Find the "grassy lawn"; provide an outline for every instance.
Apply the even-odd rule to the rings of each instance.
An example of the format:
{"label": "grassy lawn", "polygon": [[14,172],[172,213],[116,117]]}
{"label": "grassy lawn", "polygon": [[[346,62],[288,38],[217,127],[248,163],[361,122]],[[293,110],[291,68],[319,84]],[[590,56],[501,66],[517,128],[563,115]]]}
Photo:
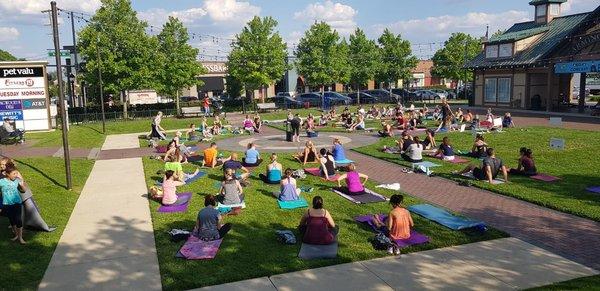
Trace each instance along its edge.
{"label": "grassy lawn", "polygon": [[[600,196],[587,192],[585,188],[592,185],[598,185],[600,178],[600,164],[597,158],[597,145],[594,141],[600,140],[600,132],[596,132],[567,129],[539,127],[510,129],[503,133],[491,133],[485,135],[486,141],[490,146],[496,149],[497,155],[510,167],[516,167],[519,148],[524,146],[532,149],[538,171],[562,178],[562,180],[552,183],[547,183],[524,177],[511,176],[508,183],[497,185],[492,185],[482,181],[474,181],[475,186],[558,210],[594,220],[600,222]],[[392,146],[395,141],[391,138],[386,138],[375,144],[355,149],[358,152],[408,167],[412,165],[402,160],[398,155],[384,153],[380,151],[383,145]],[[442,165],[433,169],[440,176],[457,180],[464,178],[450,174],[454,170],[461,170],[466,164],[453,164],[430,158],[424,158]],[[469,133],[448,133],[454,149],[469,150],[473,142],[473,136]],[[549,141],[552,137],[566,139],[566,148],[562,151],[550,150]],[[440,141],[444,135],[439,133],[435,139]],[[481,164],[478,160],[470,159],[473,163]]]}
{"label": "grassy lawn", "polygon": [[8,219],[0,218],[0,248],[2,252],[0,259],[3,270],[0,274],[1,289],[13,290],[36,289],[44,274],[58,242],[67,223],[73,208],[92,168],[93,161],[78,159],[72,160],[73,184],[73,191],[69,191],[64,188],[64,164],[62,159],[52,158],[28,158],[17,160],[18,167],[32,190],[36,202],[45,221],[51,226],[58,226],[57,230],[52,233],[28,231],[24,231],[24,238],[29,244],[22,246],[10,241],[12,234],[8,228]]}
{"label": "grassy lawn", "polygon": [[596,275],[594,276],[584,277],[562,282],[544,286],[528,289],[526,290],[531,291],[556,290],[600,290],[600,275]]}
{"label": "grassy lawn", "polygon": [[[235,281],[293,271],[385,256],[386,252],[374,250],[367,239],[374,236],[369,230],[353,221],[354,216],[362,214],[389,212],[389,203],[381,203],[356,205],[328,190],[335,184],[310,176],[298,182],[300,186],[307,185],[315,188],[314,192],[302,195],[309,201],[317,194],[325,198],[325,207],[329,210],[340,229],[339,239],[340,243],[339,258],[330,260],[303,261],[297,258],[300,245],[283,245],[276,241],[275,230],[282,229],[295,229],[305,209],[286,211],[278,209],[276,200],[271,193],[277,190],[277,186],[263,184],[257,175],[265,169],[261,166],[253,172],[250,186],[245,189],[247,207],[240,216],[225,217],[226,221],[233,224],[232,230],[226,237],[216,258],[209,261],[187,261],[173,257],[184,242],[173,243],[166,232],[173,228],[191,229],[194,225],[197,213],[203,206],[203,194],[215,193],[219,190],[215,185],[223,175],[220,169],[207,170],[209,174],[192,184],[179,188],[179,192],[192,191],[194,195],[187,213],[165,214],[157,213],[158,203],[154,202],[150,203],[163,287],[164,289],[173,290],[187,289]],[[484,233],[453,231],[413,214],[417,230],[429,236],[432,240],[429,244],[408,248],[403,252],[413,252],[504,237],[504,233],[491,229]],[[160,161],[144,158],[144,167],[148,185],[154,185],[155,179],[161,178],[155,173],[164,166]],[[286,167],[299,167],[298,163],[292,160],[290,155],[281,154],[280,161]],[[411,197],[406,197],[405,202],[409,205],[424,202]],[[381,189],[380,193],[389,197],[394,191]],[[193,171],[194,165],[184,165],[185,171]],[[375,184],[369,181],[369,188],[373,188]],[[212,274],[207,276],[200,274]]]}

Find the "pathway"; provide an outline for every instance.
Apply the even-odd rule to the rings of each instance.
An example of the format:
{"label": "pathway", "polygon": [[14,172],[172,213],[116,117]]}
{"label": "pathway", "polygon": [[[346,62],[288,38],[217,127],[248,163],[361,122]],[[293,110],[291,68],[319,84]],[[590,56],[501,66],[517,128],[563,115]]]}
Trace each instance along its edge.
{"label": "pathway", "polygon": [[401,172],[401,166],[351,151],[347,155],[349,159],[353,160],[360,166],[359,170],[378,182],[385,183],[400,182],[403,191],[415,197],[423,199],[473,218],[484,221],[490,225],[506,232],[513,236],[536,245],[590,267],[600,271],[600,223],[587,219],[541,207],[533,204],[473,187],[460,186],[455,182],[437,177],[428,177],[422,174],[406,173]]}
{"label": "pathway", "polygon": [[[147,192],[142,162],[141,158],[128,158],[97,161],[92,170],[56,249],[39,288],[46,290],[100,289],[115,290],[161,290],[161,283],[151,217],[147,198],[143,197]],[[129,135],[129,139],[122,136],[107,138],[103,148],[112,149],[131,147],[139,147],[137,136]]]}
{"label": "pathway", "polygon": [[206,287],[198,290],[212,291],[259,290],[385,290],[438,290],[442,289],[469,290],[509,290],[529,288],[596,274],[598,272],[515,238],[507,238],[408,254],[397,257],[392,256],[360,262],[356,262],[265,277],[220,285]]}

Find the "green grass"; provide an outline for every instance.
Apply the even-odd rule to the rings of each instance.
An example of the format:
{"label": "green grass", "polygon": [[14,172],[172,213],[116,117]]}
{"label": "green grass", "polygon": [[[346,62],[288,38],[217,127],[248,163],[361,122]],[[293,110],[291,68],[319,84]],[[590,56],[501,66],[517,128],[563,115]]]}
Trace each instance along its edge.
{"label": "green grass", "polygon": [[45,221],[50,225],[59,227],[54,232],[48,233],[44,232],[24,231],[24,238],[29,244],[22,246],[9,240],[12,236],[12,232],[8,228],[8,219],[0,219],[0,248],[2,253],[0,260],[3,270],[0,274],[1,289],[12,290],[36,289],[44,274],[52,256],[55,248],[67,223],[74,206],[92,168],[93,161],[78,159],[72,160],[73,183],[73,191],[65,190],[65,178],[64,163],[62,159],[52,158],[28,158],[17,160],[17,165],[34,195],[35,200]]}
{"label": "green grass", "polygon": [[[219,190],[213,185],[223,176],[220,169],[207,170],[209,174],[193,184],[181,187],[178,192],[194,192],[189,210],[185,213],[167,214],[156,213],[159,203],[154,202],[150,203],[163,287],[168,290],[187,289],[324,266],[385,256],[386,252],[374,250],[368,240],[373,234],[367,229],[353,221],[354,216],[362,214],[389,212],[389,204],[383,203],[356,205],[337,195],[329,190],[334,184],[312,176],[299,181],[299,185],[309,185],[315,188],[314,192],[302,195],[309,201],[317,194],[325,198],[325,207],[331,212],[334,219],[341,229],[339,237],[340,247],[338,259],[328,260],[304,261],[297,258],[299,244],[290,246],[281,244],[276,240],[275,229],[295,229],[305,209],[286,211],[278,209],[276,200],[271,193],[277,190],[278,186],[266,185],[258,179],[258,174],[264,170],[264,166],[254,170],[251,180],[251,185],[245,189],[247,207],[240,216],[226,217],[225,220],[234,224],[232,230],[226,237],[216,258],[208,261],[187,261],[173,257],[183,243],[173,243],[166,232],[173,228],[191,229],[194,225],[197,213],[203,206],[203,195],[210,193],[215,194]],[[484,233],[453,231],[413,214],[416,230],[429,236],[432,240],[429,244],[405,249],[404,252],[413,252],[503,237],[508,236],[500,231],[491,229]],[[161,162],[144,157],[144,167],[148,185],[154,185],[155,179],[160,179],[156,172],[164,167]],[[290,155],[282,154],[279,159],[285,167],[299,167],[298,163],[292,160]],[[411,197],[406,197],[405,202],[409,205],[424,202]],[[382,190],[379,192],[389,197],[394,191]],[[184,170],[190,171],[194,170],[194,165],[185,165]],[[375,182],[369,182],[369,188],[373,188]]]}
{"label": "green grass", "polygon": [[526,290],[531,291],[556,290],[590,290],[588,291],[596,290],[600,290],[600,275],[596,275],[594,276],[584,277],[562,282],[544,286],[528,289]]}
{"label": "green grass", "polygon": [[[600,180],[600,164],[597,157],[597,142],[600,138],[600,132],[582,131],[578,130],[540,127],[518,129],[510,129],[503,133],[485,135],[486,141],[490,146],[496,149],[497,156],[501,158],[508,167],[516,167],[519,148],[524,146],[532,149],[538,171],[544,173],[562,178],[559,182],[547,183],[525,177],[509,176],[509,183],[494,185],[481,181],[473,181],[475,186],[568,213],[598,221],[600,221],[600,196],[587,192],[585,188],[592,185],[597,185]],[[375,144],[355,149],[355,151],[381,159],[409,167],[412,165],[402,160],[399,155],[389,154],[381,152],[382,145],[393,146],[395,141],[391,138],[385,138]],[[462,181],[462,177],[450,174],[454,170],[461,170],[466,164],[453,164],[427,157],[424,159],[435,162],[442,166],[434,168],[434,172],[443,177]],[[448,133],[454,149],[469,150],[473,142],[473,136],[469,133]],[[566,139],[566,149],[562,151],[550,150],[549,141],[552,137]],[[441,141],[443,134],[436,136],[436,140]],[[469,159],[474,163],[480,164],[479,160]]]}

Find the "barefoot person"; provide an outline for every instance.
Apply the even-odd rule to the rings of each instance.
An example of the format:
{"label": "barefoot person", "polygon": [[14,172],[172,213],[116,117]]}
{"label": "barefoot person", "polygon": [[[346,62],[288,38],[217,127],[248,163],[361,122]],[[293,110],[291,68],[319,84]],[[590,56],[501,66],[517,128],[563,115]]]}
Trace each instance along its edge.
{"label": "barefoot person", "polygon": [[161,126],[160,124],[162,120],[163,113],[160,110],[154,118],[153,117],[152,123],[151,125],[152,129],[150,137],[153,138],[157,138],[162,140],[166,139],[165,132],[165,131]]}
{"label": "barefoot person", "polygon": [[218,198],[219,202],[220,202],[224,205],[229,205],[242,203],[244,199],[243,193],[243,189],[239,181],[235,178],[235,174],[233,169],[227,169],[225,172],[225,178],[222,183]]}
{"label": "barefoot person", "polygon": [[185,182],[179,181],[176,178],[174,170],[166,170],[162,185],[163,191],[162,205],[171,205],[175,203],[178,199],[176,192],[176,187],[180,186],[185,185]]}
{"label": "barefoot person", "polygon": [[7,177],[0,179],[0,191],[2,194],[2,214],[8,217],[10,225],[15,236],[10,240],[17,241],[22,244],[26,243],[23,238],[22,202],[20,193],[25,193],[25,188],[22,180],[18,178],[19,174],[15,166],[7,166],[4,172]]}
{"label": "barefoot person", "polygon": [[280,190],[278,193],[274,193],[277,198],[282,201],[294,201],[299,199],[300,190],[297,186],[297,182],[295,178],[293,178],[293,173],[292,169],[288,168],[285,171],[285,177],[281,181],[280,186]]}
{"label": "barefoot person", "polygon": [[299,161],[305,165],[308,163],[312,163],[317,162],[317,152],[316,148],[311,140],[307,140],[305,144],[305,147],[303,151],[295,155],[294,158],[295,158]]}
{"label": "barefoot person", "polygon": [[472,172],[473,176],[478,180],[486,180],[491,184],[501,171],[505,182],[508,182],[508,172],[501,159],[500,159],[495,156],[495,152],[493,148],[487,148],[487,156],[482,162],[481,168],[474,165],[470,165],[461,171],[453,173],[462,174]]}
{"label": "barefoot person", "polygon": [[271,162],[266,166],[266,174],[259,174],[259,176],[263,182],[264,182],[268,184],[280,184],[282,176],[282,165],[278,162],[277,161],[277,155],[274,153],[272,153],[270,159]]}
{"label": "barefoot person", "polygon": [[[350,195],[360,195],[365,194],[365,188],[364,186],[368,180],[368,176],[364,174],[360,173],[356,171],[356,167],[354,163],[351,163],[348,167],[348,172],[341,175],[337,180],[338,187],[335,189],[341,192]],[[341,184],[342,181],[345,181],[347,187],[342,187]],[[361,183],[361,179],[365,179],[362,181]]]}

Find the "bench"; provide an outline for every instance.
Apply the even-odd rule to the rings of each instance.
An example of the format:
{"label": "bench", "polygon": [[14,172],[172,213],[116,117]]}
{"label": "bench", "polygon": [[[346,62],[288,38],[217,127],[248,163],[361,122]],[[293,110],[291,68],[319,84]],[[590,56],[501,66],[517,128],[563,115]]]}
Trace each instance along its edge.
{"label": "bench", "polygon": [[202,107],[182,107],[181,110],[181,115],[184,117],[194,116],[196,117],[200,116],[204,114]]}
{"label": "bench", "polygon": [[277,107],[275,103],[257,103],[256,106],[258,111],[262,111],[277,110]]}

